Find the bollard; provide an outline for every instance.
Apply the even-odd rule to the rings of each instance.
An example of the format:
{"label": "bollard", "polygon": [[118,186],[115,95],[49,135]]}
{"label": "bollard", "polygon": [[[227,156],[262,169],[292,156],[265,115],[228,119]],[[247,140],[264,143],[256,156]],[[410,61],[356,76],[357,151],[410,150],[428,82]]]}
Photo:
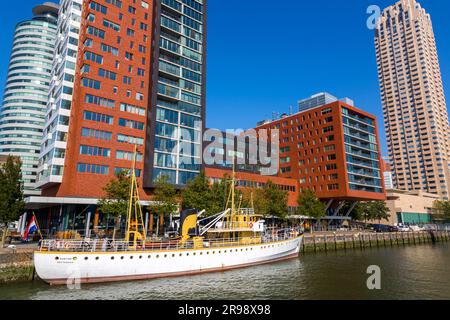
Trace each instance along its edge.
{"label": "bollard", "polygon": [[313,235],[313,241],[314,251],[316,254],[316,242],[315,235]]}

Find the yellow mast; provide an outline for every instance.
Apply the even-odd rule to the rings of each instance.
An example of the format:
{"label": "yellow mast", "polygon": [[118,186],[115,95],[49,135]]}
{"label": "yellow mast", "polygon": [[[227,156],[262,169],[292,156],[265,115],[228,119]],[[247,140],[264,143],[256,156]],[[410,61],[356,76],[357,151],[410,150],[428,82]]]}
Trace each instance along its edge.
{"label": "yellow mast", "polygon": [[[137,145],[135,145],[132,170],[131,175],[130,198],[128,207],[127,222],[127,228],[125,240],[130,242],[131,234],[135,234],[134,240],[138,240],[136,238],[137,235],[141,237],[145,243],[147,231],[145,227],[142,209],[140,205],[140,201],[138,185],[136,175],[136,165],[137,149]],[[142,234],[140,231],[141,228]]]}

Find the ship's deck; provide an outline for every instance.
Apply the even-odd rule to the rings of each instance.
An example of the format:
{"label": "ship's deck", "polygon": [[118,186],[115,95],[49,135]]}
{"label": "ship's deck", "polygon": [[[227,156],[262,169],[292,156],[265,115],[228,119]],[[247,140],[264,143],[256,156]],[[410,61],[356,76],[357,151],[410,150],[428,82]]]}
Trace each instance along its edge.
{"label": "ship's deck", "polygon": [[38,251],[45,252],[108,252],[147,251],[145,252],[158,251],[163,251],[191,249],[225,248],[239,246],[251,246],[263,244],[280,242],[294,239],[302,235],[298,230],[290,229],[284,229],[257,236],[251,237],[220,239],[205,239],[201,242],[188,241],[183,243],[180,241],[171,241],[149,242],[142,243],[134,248],[131,243],[124,241],[114,241],[106,239],[65,240],[60,240],[56,239],[50,240],[42,240]]}

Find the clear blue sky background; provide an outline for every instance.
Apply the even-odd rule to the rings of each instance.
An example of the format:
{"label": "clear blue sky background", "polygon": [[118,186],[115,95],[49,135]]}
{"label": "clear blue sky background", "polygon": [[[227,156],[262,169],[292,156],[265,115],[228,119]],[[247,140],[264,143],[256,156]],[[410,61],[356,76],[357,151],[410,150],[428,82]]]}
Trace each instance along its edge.
{"label": "clear blue sky background", "polygon": [[[320,91],[327,91],[341,98],[347,96],[355,100],[357,106],[376,115],[382,125],[382,115],[372,30],[366,27],[368,5],[376,4],[383,8],[394,3],[394,0],[287,0],[283,1],[263,0],[209,0],[208,43],[207,116],[207,126],[220,129],[237,128],[252,128],[257,121],[272,118],[272,112],[288,112],[291,105],[296,108],[298,100]],[[450,0],[420,0],[421,4],[432,16],[441,64],[445,92],[450,95],[450,20]],[[8,9],[0,11],[0,95],[3,91],[15,24],[19,21],[30,17],[32,6],[41,2],[36,0],[21,0],[8,3]],[[380,127],[384,153],[385,149],[384,128]]]}

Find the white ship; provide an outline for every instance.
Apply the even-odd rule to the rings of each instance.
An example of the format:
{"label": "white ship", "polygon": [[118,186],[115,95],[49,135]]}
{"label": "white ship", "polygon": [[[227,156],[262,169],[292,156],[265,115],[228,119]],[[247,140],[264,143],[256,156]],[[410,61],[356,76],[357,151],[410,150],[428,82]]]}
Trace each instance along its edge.
{"label": "white ship", "polygon": [[253,209],[235,208],[234,173],[231,190],[231,208],[213,217],[208,218],[209,222],[203,227],[198,219],[201,214],[194,210],[188,210],[182,213],[180,219],[180,238],[171,240],[154,242],[146,240],[142,213],[136,204],[138,200],[136,177],[132,175],[132,195],[130,201],[125,241],[114,241],[86,239],[82,241],[66,240],[43,240],[38,251],[34,252],[34,263],[37,274],[44,281],[52,285],[75,283],[92,283],[137,280],[198,274],[209,272],[216,272],[284,260],[298,257],[303,236],[296,229],[274,229],[267,228],[263,217],[254,213]]}

